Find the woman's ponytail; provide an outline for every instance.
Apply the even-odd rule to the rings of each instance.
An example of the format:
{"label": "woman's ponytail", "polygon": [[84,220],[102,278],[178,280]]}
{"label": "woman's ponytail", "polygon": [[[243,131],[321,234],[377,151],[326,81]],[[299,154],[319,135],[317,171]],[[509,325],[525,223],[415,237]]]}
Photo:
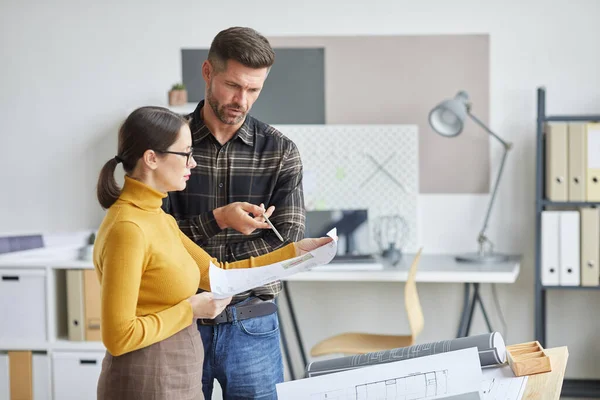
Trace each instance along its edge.
{"label": "woman's ponytail", "polygon": [[103,209],[107,209],[115,203],[121,193],[121,189],[115,179],[114,175],[117,164],[122,161],[118,156],[106,162],[100,172],[97,185],[97,197],[99,202]]}

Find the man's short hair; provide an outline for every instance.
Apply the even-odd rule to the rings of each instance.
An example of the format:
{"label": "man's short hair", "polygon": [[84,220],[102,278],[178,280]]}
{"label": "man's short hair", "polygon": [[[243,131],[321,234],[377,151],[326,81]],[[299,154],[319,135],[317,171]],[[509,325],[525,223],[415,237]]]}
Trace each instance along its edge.
{"label": "man's short hair", "polygon": [[234,60],[247,67],[255,69],[270,68],[273,64],[275,60],[275,54],[268,40],[254,29],[246,27],[232,27],[218,33],[213,40],[208,55],[208,60],[218,73],[226,68],[228,60]]}

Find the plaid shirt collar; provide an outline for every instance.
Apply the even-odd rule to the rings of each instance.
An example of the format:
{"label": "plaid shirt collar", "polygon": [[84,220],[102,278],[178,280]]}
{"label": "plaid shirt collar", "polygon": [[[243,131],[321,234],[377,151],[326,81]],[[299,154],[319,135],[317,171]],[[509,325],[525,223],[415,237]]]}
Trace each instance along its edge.
{"label": "plaid shirt collar", "polygon": [[[195,146],[202,142],[207,137],[212,134],[204,122],[201,115],[201,110],[205,104],[205,100],[201,100],[194,111],[189,115],[187,117],[190,122],[190,126],[192,134],[193,144]],[[242,142],[252,147],[254,144],[254,138],[252,126],[253,124],[253,118],[247,115],[243,123],[231,140],[235,140],[239,138]]]}

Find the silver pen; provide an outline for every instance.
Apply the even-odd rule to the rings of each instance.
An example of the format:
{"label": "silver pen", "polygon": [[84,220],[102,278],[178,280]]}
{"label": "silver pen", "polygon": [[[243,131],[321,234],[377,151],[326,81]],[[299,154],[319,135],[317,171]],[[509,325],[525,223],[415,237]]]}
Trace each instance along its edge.
{"label": "silver pen", "polygon": [[265,220],[269,225],[281,242],[284,242],[284,240],[280,234],[265,214],[263,214],[263,217]]}

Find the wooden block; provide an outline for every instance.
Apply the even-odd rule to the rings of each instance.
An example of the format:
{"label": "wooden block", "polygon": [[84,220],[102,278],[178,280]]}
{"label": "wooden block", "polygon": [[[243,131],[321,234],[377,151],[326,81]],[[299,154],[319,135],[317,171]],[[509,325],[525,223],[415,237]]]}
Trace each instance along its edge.
{"label": "wooden block", "polygon": [[532,375],[551,371],[550,359],[538,341],[534,341],[508,346],[506,347],[508,363],[516,376]]}

